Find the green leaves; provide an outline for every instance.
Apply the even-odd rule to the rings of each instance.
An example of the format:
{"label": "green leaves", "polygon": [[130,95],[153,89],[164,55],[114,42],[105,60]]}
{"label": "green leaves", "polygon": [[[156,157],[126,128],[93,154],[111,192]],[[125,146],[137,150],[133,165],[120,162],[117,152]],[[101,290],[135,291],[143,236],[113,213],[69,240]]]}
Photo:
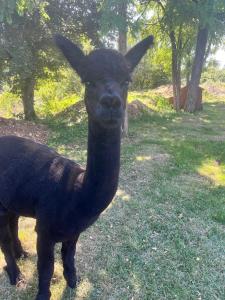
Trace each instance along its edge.
{"label": "green leaves", "polygon": [[[104,0],[100,1],[100,9],[99,9],[101,17],[100,20],[101,31],[103,35],[103,36],[108,34],[110,32],[121,30],[125,30],[129,27],[132,31],[133,30],[135,26],[136,6],[135,0]],[[125,9],[126,13],[126,16],[122,13]]]}
{"label": "green leaves", "polygon": [[40,15],[43,19],[43,20],[48,21],[50,20],[50,17],[47,12],[47,8],[49,4],[47,1],[42,1],[44,2],[41,2],[39,7]]}
{"label": "green leaves", "polygon": [[23,16],[26,11],[27,11],[31,12],[33,9],[34,11],[34,9],[36,5],[35,6],[35,1],[33,0],[18,0],[16,1],[17,3],[17,11],[19,15]]}
{"label": "green leaves", "polygon": [[0,0],[0,22],[2,22],[4,21],[10,24],[12,23],[12,16],[11,18],[12,13],[16,10],[16,6],[17,6],[16,0],[10,0],[6,1],[4,0]]}
{"label": "green leaves", "polygon": [[[4,1],[6,0],[0,0],[0,22],[6,22],[10,24],[12,24],[13,19],[12,15],[15,13],[18,13],[18,15],[23,16],[26,11],[30,12],[34,10],[36,6],[37,7],[38,7],[38,3],[41,1],[27,0],[10,0]],[[44,3],[40,3],[40,7],[41,7],[47,2],[42,2]]]}
{"label": "green leaves", "polygon": [[69,37],[76,38],[80,43],[88,37],[93,43],[98,44],[98,14],[96,6],[97,1],[88,1],[79,0],[75,1],[67,0],[48,0],[44,1],[40,0],[0,0],[0,64],[1,80],[9,83],[10,87],[19,94],[23,95],[24,86],[30,81],[34,82],[39,79],[45,78],[48,76],[46,69],[52,72],[56,75],[56,71],[63,63],[62,59],[53,42],[52,37],[55,33],[64,33]]}

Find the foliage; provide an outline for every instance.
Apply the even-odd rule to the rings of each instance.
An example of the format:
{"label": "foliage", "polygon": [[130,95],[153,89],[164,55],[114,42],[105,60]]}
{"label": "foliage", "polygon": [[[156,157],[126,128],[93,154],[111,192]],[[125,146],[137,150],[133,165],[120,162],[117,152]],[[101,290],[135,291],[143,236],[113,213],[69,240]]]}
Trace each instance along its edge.
{"label": "foliage", "polygon": [[[158,40],[158,44],[157,41],[156,41],[153,54],[152,57],[152,62],[155,66],[156,65],[160,66],[168,78],[171,78],[171,69],[172,65],[171,60],[171,48],[170,48],[166,45],[163,46],[163,45],[160,40],[159,42]],[[161,46],[160,44],[161,42]]]}
{"label": "foliage", "polygon": [[137,68],[133,76],[132,82],[131,89],[137,90],[141,90],[146,89],[155,88],[161,85],[163,85],[169,83],[170,81],[162,66],[158,65],[151,64],[151,63],[145,60],[137,67]]}
{"label": "foliage", "polygon": [[[34,8],[35,6],[35,1],[33,0],[14,0],[8,1],[0,0],[0,8],[1,6],[0,15],[0,22],[12,23],[12,18],[13,14],[17,11],[21,16],[25,11],[27,11],[31,12]],[[39,3],[41,10],[43,17],[45,13],[44,9],[45,5],[45,2],[42,3],[38,2]]]}
{"label": "foliage", "polygon": [[166,48],[168,45],[168,41],[170,42],[171,52],[172,78],[174,87],[176,108],[178,109],[179,105],[179,93],[181,85],[181,80],[183,76],[188,82],[194,66],[199,59],[194,60],[196,45],[197,35],[200,29],[206,27],[209,33],[208,38],[208,43],[207,47],[203,52],[203,60],[206,59],[210,51],[211,45],[219,45],[224,37],[225,3],[223,0],[206,1],[202,0],[196,1],[189,0],[187,1],[167,0],[157,1],[159,0],[151,1],[144,0],[140,2],[147,7],[145,14],[142,14],[143,20],[142,32],[148,32],[154,28],[153,31],[159,33],[159,44]]}
{"label": "foliage", "polygon": [[206,64],[208,65],[204,68],[203,73],[201,79],[201,81],[202,83],[207,82],[221,82],[225,83],[225,68],[220,68],[216,60],[211,60]]}
{"label": "foliage", "polygon": [[83,85],[81,82],[80,77],[76,74],[72,68],[70,68],[62,67],[57,70],[57,72],[48,72],[49,70],[48,71],[47,69],[48,75],[47,81],[46,79],[39,79],[37,83],[37,91],[41,88],[45,89],[44,88],[45,84],[48,84],[52,82],[56,85],[57,92],[56,97],[61,98],[65,95],[71,94],[74,93],[78,95],[82,95],[83,91]]}
{"label": "foliage", "polygon": [[42,101],[36,103],[36,110],[39,116],[43,118],[48,118],[58,114],[59,113],[63,111],[68,107],[72,105],[78,101],[79,99],[76,94],[72,94],[64,97],[60,99],[56,97],[57,96],[53,93],[55,86],[51,81],[51,85],[45,87],[44,91],[41,90],[36,93],[37,97],[37,102],[39,99],[39,97],[42,97]]}
{"label": "foliage", "polygon": [[[6,60],[8,69],[8,75],[13,76],[15,81],[19,80],[17,76],[23,79],[32,75],[38,78],[45,77],[44,66],[54,70],[57,68],[56,60],[53,60],[55,53],[49,46],[53,47],[52,40],[51,42],[53,33],[66,31],[67,35],[72,35],[78,38],[85,34],[90,36],[92,31],[97,28],[91,22],[91,13],[86,13],[83,6],[78,8],[79,1],[77,2],[75,7],[68,1],[61,2],[56,0],[47,2],[37,1],[32,11],[28,11],[23,8],[23,13],[14,13],[12,16],[12,24],[1,22],[0,32],[2,40],[2,47],[8,55],[8,59]],[[79,23],[81,11],[83,19],[83,23]],[[97,38],[93,34],[92,39],[94,40]],[[88,8],[88,12],[92,6]],[[83,15],[86,15],[86,20]]]}
{"label": "foliage", "polygon": [[[14,0],[6,1],[0,0],[0,67],[1,79],[0,86],[6,79],[14,92],[20,96],[25,85],[24,83],[29,77],[33,77],[37,84],[43,80],[49,80],[58,81],[58,69],[65,62],[54,47],[52,41],[52,34],[58,32],[65,34],[79,44],[85,45],[88,49],[101,45],[100,38],[108,45],[115,46],[114,42],[119,30],[128,28],[129,45],[133,44],[142,37],[152,33],[155,37],[155,45],[154,50],[141,64],[134,75],[132,89],[143,89],[153,88],[161,84],[167,83],[171,80],[172,62],[172,55],[170,33],[174,33],[178,64],[178,69],[181,68],[181,78],[189,77],[191,70],[195,48],[197,31],[200,26],[209,26],[210,34],[208,46],[209,51],[211,45],[219,45],[224,31],[224,0],[205,1],[201,0],[195,1],[189,0],[184,2],[175,0],[150,1],[146,0],[118,1],[101,0],[89,1],[78,0],[73,2],[69,0],[49,0],[45,1],[35,0]],[[77,81],[73,86],[69,77],[67,86],[66,78],[63,82],[65,89],[65,95],[72,93],[80,94],[80,85]],[[208,77],[215,77],[220,80],[224,80],[223,71],[219,71],[209,68],[203,75],[203,82]],[[121,2],[128,5],[126,20],[120,13]],[[42,95],[44,102],[48,102],[44,96],[44,89]],[[58,98],[55,96],[50,99]]]}
{"label": "foliage", "polygon": [[156,95],[154,99],[155,100],[155,104],[158,111],[170,111],[171,109],[171,105],[168,100],[168,99],[160,95]]}
{"label": "foliage", "polygon": [[[48,78],[42,79],[38,79],[35,92],[35,108],[37,112],[39,117],[44,118],[54,115],[62,111],[69,106],[73,104],[77,101],[83,98],[83,87],[78,76],[71,68],[61,68],[55,73],[49,72],[49,70],[45,70],[47,73]],[[10,88],[6,86],[3,87],[4,92],[0,96],[0,115],[7,117],[17,117],[22,115],[22,106],[19,95],[15,93],[10,92]]]}
{"label": "foliage", "polygon": [[[142,33],[143,38],[150,34],[154,36],[154,47],[148,52],[140,63],[135,71],[133,76],[131,88],[135,90],[154,88],[171,82],[171,50],[168,45],[169,44],[164,43],[165,37],[161,36],[156,28],[143,28]],[[134,44],[136,39],[137,38],[129,36],[129,44]]]}
{"label": "foliage", "polygon": [[[100,13],[101,16],[100,21],[100,26],[103,37],[110,35],[110,38],[116,39],[115,38],[118,33],[118,30],[125,30],[125,31],[132,28],[133,26],[134,6],[134,0],[129,1],[127,0],[119,1],[121,0],[103,0],[102,2],[101,0]],[[123,15],[121,15],[121,5],[122,3],[128,6],[126,19]]]}
{"label": "foliage", "polygon": [[[97,32],[98,20],[96,3],[92,1],[85,1],[80,0],[75,3],[68,0],[62,2],[61,0],[38,1],[26,0],[27,1],[12,0],[14,11],[11,12],[10,21],[6,18],[2,18],[0,25],[0,56],[2,80],[7,80],[17,94],[25,95],[30,81],[34,82],[41,78],[46,78],[48,73],[46,69],[55,72],[62,64],[61,59],[53,44],[52,37],[54,33],[66,33],[69,37],[74,36],[78,43],[88,38],[91,38],[93,44],[97,44],[99,40]],[[32,102],[32,99],[25,99],[24,95],[23,103]]]}
{"label": "foliage", "polygon": [[6,118],[17,117],[17,116],[21,111],[21,105],[20,101],[19,96],[8,91],[3,92],[5,93],[0,94],[0,114]]}
{"label": "foliage", "polygon": [[46,117],[54,115],[62,111],[82,98],[83,92],[83,88],[79,78],[72,70],[64,68],[60,70],[56,80],[49,79],[47,80],[39,80],[35,94],[36,106],[36,110],[41,117]]}

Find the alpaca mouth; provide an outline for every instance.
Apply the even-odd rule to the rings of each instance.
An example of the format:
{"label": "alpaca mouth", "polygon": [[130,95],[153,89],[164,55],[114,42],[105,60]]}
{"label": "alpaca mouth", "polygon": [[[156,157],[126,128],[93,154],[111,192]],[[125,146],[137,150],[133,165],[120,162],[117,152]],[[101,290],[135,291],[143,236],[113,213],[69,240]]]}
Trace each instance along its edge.
{"label": "alpaca mouth", "polygon": [[111,117],[111,118],[103,120],[100,122],[105,126],[109,127],[113,127],[120,126],[121,125],[122,119],[120,118]]}
{"label": "alpaca mouth", "polygon": [[97,118],[100,123],[104,126],[108,126],[113,127],[121,125],[123,117],[123,112],[120,110],[115,110],[109,109],[111,110],[101,110],[101,112],[99,113]]}
{"label": "alpaca mouth", "polygon": [[112,127],[110,128],[114,127],[121,126],[122,121],[122,117],[120,116],[115,116],[111,115],[109,116],[105,116],[99,119],[100,123],[105,127]]}
{"label": "alpaca mouth", "polygon": [[113,124],[111,125],[115,124],[118,124],[121,120],[117,118],[111,118],[105,122],[107,123],[105,124]]}

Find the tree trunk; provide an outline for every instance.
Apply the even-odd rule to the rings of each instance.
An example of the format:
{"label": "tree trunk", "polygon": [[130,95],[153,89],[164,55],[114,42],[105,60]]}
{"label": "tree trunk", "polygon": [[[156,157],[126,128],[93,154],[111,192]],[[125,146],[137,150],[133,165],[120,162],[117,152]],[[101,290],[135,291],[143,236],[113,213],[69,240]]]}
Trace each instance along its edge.
{"label": "tree trunk", "polygon": [[24,82],[23,86],[22,87],[22,99],[24,111],[25,119],[28,120],[32,120],[36,119],[36,114],[34,108],[34,92],[35,82],[34,78],[27,78]]}
{"label": "tree trunk", "polygon": [[188,86],[190,81],[191,71],[191,61],[190,56],[187,60],[186,65],[186,75],[185,73],[186,77],[185,75],[186,79],[186,86]]}
{"label": "tree trunk", "polygon": [[118,43],[118,47],[120,52],[125,55],[127,51],[127,33],[126,29],[124,30],[119,30]]}
{"label": "tree trunk", "polygon": [[178,48],[177,50],[175,35],[173,31],[170,33],[170,37],[172,48],[172,77],[173,89],[174,101],[173,105],[175,110],[178,111],[180,110],[180,102],[181,84],[181,75],[180,69],[181,65],[179,61]]}
{"label": "tree trunk", "polygon": [[190,82],[188,87],[187,98],[185,109],[185,111],[192,113],[198,110],[202,109],[203,108],[198,106],[199,89],[199,85],[203,66],[204,62],[204,58],[206,53],[206,49],[208,37],[209,32],[207,27],[203,27],[205,28],[199,28],[197,38],[196,48],[194,60],[192,68],[192,70]]}
{"label": "tree trunk", "polygon": [[[118,45],[119,51],[123,54],[125,55],[127,51],[127,34],[126,29],[124,30],[119,30]],[[126,107],[124,118],[122,125],[122,133],[123,137],[127,137],[128,135],[129,123],[128,112]]]}
{"label": "tree trunk", "polygon": [[[127,1],[121,1],[120,5],[119,6],[119,12],[124,22],[124,26],[120,28],[119,27],[118,46],[118,50],[124,55],[126,54],[127,50],[127,24],[126,26],[127,18]],[[128,113],[126,108],[122,127],[122,132],[123,136],[128,136],[128,126],[129,128]]]}

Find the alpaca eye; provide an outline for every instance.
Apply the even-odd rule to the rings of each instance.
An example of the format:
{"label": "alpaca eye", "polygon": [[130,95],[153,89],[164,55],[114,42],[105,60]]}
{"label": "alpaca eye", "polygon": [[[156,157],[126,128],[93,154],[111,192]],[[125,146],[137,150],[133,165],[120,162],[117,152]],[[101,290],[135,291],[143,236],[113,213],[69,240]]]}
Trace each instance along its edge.
{"label": "alpaca eye", "polygon": [[128,87],[130,82],[129,80],[125,80],[127,81],[123,81],[121,84],[122,87]]}
{"label": "alpaca eye", "polygon": [[90,81],[86,81],[85,84],[87,87],[92,87],[92,88],[96,87],[96,86],[95,82]]}

